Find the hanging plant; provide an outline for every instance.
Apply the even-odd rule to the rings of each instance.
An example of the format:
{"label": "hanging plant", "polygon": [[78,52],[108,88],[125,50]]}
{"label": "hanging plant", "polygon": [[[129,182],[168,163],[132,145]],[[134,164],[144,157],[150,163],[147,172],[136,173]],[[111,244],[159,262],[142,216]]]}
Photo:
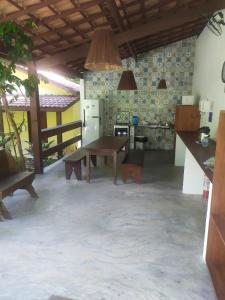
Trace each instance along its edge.
{"label": "hanging plant", "polygon": [[[20,135],[20,128],[18,128],[14,119],[14,115],[10,110],[8,100],[11,96],[12,99],[19,90],[22,94],[25,89],[25,93],[24,97],[30,97],[37,87],[39,83],[38,78],[32,74],[28,74],[28,78],[22,80],[15,75],[16,67],[17,64],[27,65],[28,63],[32,61],[32,53],[33,43],[30,37],[26,35],[22,29],[12,21],[7,21],[0,23],[0,42],[4,55],[4,59],[0,60],[0,96],[6,115],[7,120],[9,127],[9,131],[14,133],[15,137],[12,140],[15,157],[17,158],[17,153],[14,141],[16,140],[16,145],[18,149],[19,156],[18,163],[18,167],[23,170],[25,169],[25,162]],[[30,27],[36,28],[36,26],[32,20],[27,20],[24,25]]]}

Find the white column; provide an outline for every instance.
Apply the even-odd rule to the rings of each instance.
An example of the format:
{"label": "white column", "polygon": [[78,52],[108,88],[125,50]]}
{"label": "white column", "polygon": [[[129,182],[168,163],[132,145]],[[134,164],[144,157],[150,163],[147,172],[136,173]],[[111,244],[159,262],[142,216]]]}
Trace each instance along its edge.
{"label": "white column", "polygon": [[183,193],[188,194],[193,194],[200,195],[203,193],[203,189],[204,173],[203,171],[194,157],[188,149],[186,147],[185,160],[184,168],[183,187]]}
{"label": "white column", "polygon": [[186,147],[182,140],[179,136],[180,135],[176,134],[176,140],[175,157],[175,166],[184,166],[185,159],[185,155]]}

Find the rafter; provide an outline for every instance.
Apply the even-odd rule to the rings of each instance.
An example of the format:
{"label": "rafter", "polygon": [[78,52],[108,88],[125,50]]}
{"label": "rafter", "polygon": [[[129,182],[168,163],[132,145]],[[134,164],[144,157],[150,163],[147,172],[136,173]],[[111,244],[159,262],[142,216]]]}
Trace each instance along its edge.
{"label": "rafter", "polygon": [[[56,34],[62,39],[62,36],[60,32],[59,32],[55,29],[48,25],[48,23],[46,23],[42,22],[42,25]],[[23,6],[20,4],[15,0],[7,0],[8,2],[20,10],[23,10]],[[29,16],[37,23],[40,19],[33,14],[34,13],[29,12],[28,15]],[[71,41],[70,40],[65,38],[66,41],[71,44]],[[46,7],[46,4],[45,5]]]}
{"label": "rafter", "polygon": [[88,22],[93,29],[95,27],[93,22],[90,20],[89,19],[88,15],[84,12],[85,10],[85,8],[81,9],[79,9],[81,6],[81,5],[78,0],[71,0],[72,4],[74,5],[77,10],[78,7],[80,13],[87,22],[87,24]]}
{"label": "rafter", "polygon": [[[106,0],[106,3],[109,9],[109,10],[112,14],[112,16],[114,19],[120,32],[122,32],[126,29],[124,25],[118,10],[118,8],[114,0]],[[135,59],[136,59],[136,55],[134,49],[132,47],[131,43],[126,43],[127,46],[131,55]]]}
{"label": "rafter", "polygon": [[69,27],[67,28],[72,28],[76,33],[77,35],[81,36],[82,40],[83,39],[87,38],[81,31],[77,29],[77,27],[72,24],[71,23],[67,18],[61,15],[61,13],[59,13],[56,9],[49,5],[48,4],[48,8],[56,15],[58,15],[61,20],[63,20],[63,22]]}
{"label": "rafter", "polygon": [[[225,8],[224,0],[207,0],[204,5],[195,6],[188,9],[184,8],[177,8],[175,13],[173,12],[164,14],[160,19],[147,22],[147,23],[125,31],[117,34],[115,37],[115,39],[118,45],[122,45],[122,44],[140,39],[155,33],[167,30],[171,28],[182,26],[186,23],[199,19],[199,17],[206,16],[215,11]],[[63,52],[44,59],[38,60],[38,65],[45,67],[51,66],[56,64],[56,62],[60,61],[64,63],[86,56],[89,46],[88,44],[84,44],[84,45],[69,49]]]}
{"label": "rafter", "polygon": [[25,15],[42,8],[46,6],[47,5],[55,4],[59,2],[62,2],[62,0],[44,0],[39,3],[30,5],[26,7],[22,6],[20,6],[19,10],[15,12],[11,13],[6,16],[3,17],[5,21],[8,20],[14,20],[20,17],[21,16]]}
{"label": "rafter", "polygon": [[144,0],[140,0],[140,7],[143,19],[144,23],[146,23],[146,13],[145,8],[146,10],[145,5],[145,4]]}
{"label": "rafter", "polygon": [[[71,26],[79,26],[86,23],[87,22],[93,22],[91,21],[96,20],[102,17],[102,13],[97,13],[90,16],[85,18],[86,19],[82,19],[79,21],[75,21],[70,23]],[[47,32],[38,34],[40,35],[35,37],[34,36],[34,40],[40,39],[42,38],[46,38],[54,34],[54,32],[49,31]],[[57,31],[61,33],[68,29],[68,25],[67,25],[57,28]],[[94,29],[91,29],[93,28],[86,30],[81,31],[83,32],[82,33],[86,34]],[[43,21],[44,22],[48,23],[47,19],[49,18],[44,18]],[[61,14],[64,18],[64,14],[62,13]],[[68,36],[70,35],[65,35]]]}

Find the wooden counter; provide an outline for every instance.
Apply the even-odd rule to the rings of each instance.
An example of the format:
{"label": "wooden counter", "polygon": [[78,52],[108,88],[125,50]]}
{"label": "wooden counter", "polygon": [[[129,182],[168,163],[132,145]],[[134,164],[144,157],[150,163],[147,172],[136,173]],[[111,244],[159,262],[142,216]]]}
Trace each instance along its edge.
{"label": "wooden counter", "polygon": [[215,156],[216,143],[214,141],[210,140],[209,139],[209,143],[208,147],[204,147],[200,144],[195,143],[199,140],[199,133],[197,132],[187,132],[182,131],[178,132],[177,133],[185,145],[191,153],[198,163],[203,171],[209,179],[212,184],[213,180],[213,172],[203,164],[206,160],[213,156]]}

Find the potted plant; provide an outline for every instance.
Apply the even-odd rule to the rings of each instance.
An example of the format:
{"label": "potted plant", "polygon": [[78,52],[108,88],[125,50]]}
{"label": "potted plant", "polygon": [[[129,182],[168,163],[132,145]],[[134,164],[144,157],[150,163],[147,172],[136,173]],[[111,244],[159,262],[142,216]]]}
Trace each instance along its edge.
{"label": "potted plant", "polygon": [[[0,43],[5,54],[4,59],[0,59],[0,98],[2,101],[3,108],[6,114],[7,121],[9,126],[9,131],[14,133],[11,139],[13,146],[15,157],[17,160],[19,170],[25,170],[25,162],[20,135],[20,128],[17,127],[13,114],[10,110],[9,99],[14,97],[19,91],[25,97],[30,97],[37,87],[39,82],[38,77],[32,74],[28,74],[28,78],[22,80],[19,77],[15,75],[16,65],[18,64],[27,65],[32,59],[32,50],[33,44],[31,38],[25,34],[23,30],[18,27],[14,22],[10,21],[0,22]],[[26,20],[25,26],[35,27],[35,24],[30,20]],[[18,150],[19,157],[18,158],[16,149]]]}

